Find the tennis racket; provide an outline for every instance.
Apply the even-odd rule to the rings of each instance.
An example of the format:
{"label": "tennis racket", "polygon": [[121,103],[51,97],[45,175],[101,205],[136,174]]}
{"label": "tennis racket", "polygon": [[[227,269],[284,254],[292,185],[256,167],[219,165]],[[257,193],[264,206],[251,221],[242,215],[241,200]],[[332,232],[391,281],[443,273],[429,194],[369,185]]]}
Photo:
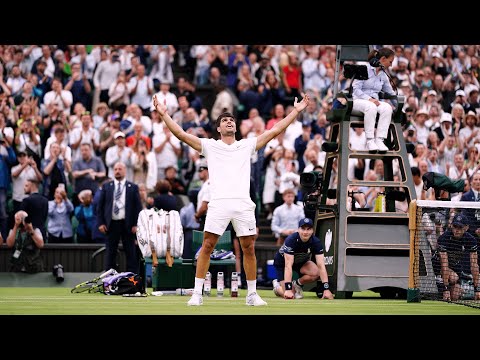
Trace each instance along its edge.
{"label": "tennis racket", "polygon": [[77,284],[74,288],[71,289],[71,293],[81,293],[87,291],[92,292],[96,292],[100,290],[95,291],[91,291],[94,289],[98,289],[99,288],[101,284],[98,284],[99,281],[105,277],[117,273],[116,269],[111,269],[101,274],[97,277],[93,279]]}

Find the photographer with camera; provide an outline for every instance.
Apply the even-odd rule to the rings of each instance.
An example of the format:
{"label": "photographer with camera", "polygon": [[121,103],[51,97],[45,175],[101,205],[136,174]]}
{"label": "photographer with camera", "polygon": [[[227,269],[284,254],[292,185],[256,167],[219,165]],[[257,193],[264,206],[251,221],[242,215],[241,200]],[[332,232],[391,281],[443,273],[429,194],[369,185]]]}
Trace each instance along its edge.
{"label": "photographer with camera", "polygon": [[[352,111],[358,111],[364,113],[364,126],[367,142],[366,146],[368,151],[373,152],[379,151],[384,152],[389,151],[388,147],[384,144],[384,140],[387,136],[390,123],[393,111],[393,107],[389,103],[379,100],[379,92],[382,91],[390,95],[396,95],[396,94],[385,71],[392,63],[394,59],[394,50],[387,48],[382,48],[379,50],[374,50],[368,54],[369,65],[367,64],[368,80],[361,80],[355,79],[352,84],[353,90],[353,106]],[[377,129],[375,134],[375,125],[377,113],[379,114],[379,119]]]}
{"label": "photographer with camera", "polygon": [[38,272],[44,271],[43,260],[40,254],[40,250],[44,245],[44,239],[39,228],[34,228],[27,212],[20,210],[15,215],[15,222],[13,227],[10,231],[6,241],[7,246],[10,248],[14,248],[10,263],[10,271],[15,272],[37,273]]}

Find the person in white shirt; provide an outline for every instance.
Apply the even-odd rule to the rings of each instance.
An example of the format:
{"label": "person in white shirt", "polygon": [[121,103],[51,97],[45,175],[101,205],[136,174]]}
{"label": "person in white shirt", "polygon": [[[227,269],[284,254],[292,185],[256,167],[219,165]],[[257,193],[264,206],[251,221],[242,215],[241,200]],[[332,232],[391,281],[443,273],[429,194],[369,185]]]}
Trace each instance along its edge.
{"label": "person in white shirt", "polygon": [[217,130],[220,134],[220,140],[201,138],[186,132],[171,118],[167,111],[166,100],[162,104],[155,95],[152,103],[172,133],[181,141],[186,143],[206,158],[208,165],[211,188],[211,196],[205,224],[203,245],[197,261],[194,292],[187,305],[198,306],[203,304],[202,290],[206,273],[209,267],[210,256],[219,238],[224,232],[231,220],[235,231],[240,241],[244,256],[243,263],[247,281],[247,290],[246,305],[253,306],[262,306],[268,304],[256,293],[256,273],[257,269],[254,243],[256,233],[255,204],[250,197],[250,190],[251,156],[264,146],[272,139],[286,129],[306,107],[310,101],[307,93],[299,103],[295,97],[294,110],[270,129],[259,136],[236,141],[235,136],[237,129],[235,117],[230,113],[222,113],[216,120]]}
{"label": "person in white shirt", "polygon": [[140,108],[142,108],[144,114],[149,110],[151,103],[151,97],[154,91],[153,81],[145,73],[145,66],[141,64],[137,66],[137,75],[131,78],[128,84],[129,93],[131,97],[131,103],[138,104]]}
{"label": "person in white shirt", "polygon": [[297,231],[297,225],[300,220],[305,217],[303,206],[298,205],[294,203],[296,195],[295,191],[292,189],[286,189],[282,195],[284,203],[276,208],[274,209],[271,225],[271,229],[275,237],[277,246],[282,246],[286,237]]}
{"label": "person in white shirt", "polygon": [[73,96],[71,92],[67,90],[63,90],[63,86],[59,78],[55,78],[52,82],[52,90],[46,93],[43,99],[45,106],[47,106],[51,103],[55,103],[58,105],[58,109],[64,113],[70,116],[70,109],[73,102]]}
{"label": "person in white shirt", "polygon": [[152,149],[155,154],[156,158],[157,170],[157,180],[165,179],[165,169],[170,166],[175,167],[178,171],[178,158],[181,153],[181,143],[171,132],[166,125],[163,125],[163,131],[159,133],[154,135],[152,139]]}
{"label": "person in white shirt", "polygon": [[132,154],[132,149],[126,146],[126,139],[125,134],[121,131],[117,131],[113,136],[115,145],[108,148],[105,155],[105,162],[108,169],[108,177],[113,178],[114,174],[114,167],[117,162],[121,162],[125,165],[126,171],[126,179],[129,181],[133,181]]}
{"label": "person in white shirt", "polygon": [[21,209],[21,204],[24,198],[28,197],[28,194],[25,194],[24,190],[24,186],[27,180],[32,178],[36,178],[40,182],[42,181],[43,177],[37,166],[35,161],[30,157],[29,157],[25,151],[20,151],[17,153],[17,157],[19,164],[11,168],[12,184],[13,214]]}
{"label": "person in white shirt", "polygon": [[[177,110],[179,106],[178,101],[176,95],[171,92],[170,91],[170,83],[164,81],[160,83],[160,91],[155,94],[155,95],[158,99],[159,102],[163,104],[165,102],[166,102],[167,110],[169,115],[172,116]],[[153,106],[150,110],[154,110]]]}
{"label": "person in white shirt", "polygon": [[77,45],[76,48],[77,55],[73,56],[70,62],[72,64],[76,64],[76,63],[80,64],[81,68],[82,75],[85,74],[88,80],[92,80],[94,71],[96,64],[95,58],[93,54],[88,54],[86,50],[86,45]]}
{"label": "person in white shirt", "polygon": [[89,112],[84,112],[81,116],[81,120],[82,126],[77,128],[73,129],[70,134],[70,145],[73,151],[72,158],[73,161],[79,160],[81,156],[80,153],[80,145],[86,143],[90,144],[92,149],[95,151],[99,148],[100,136],[98,130],[92,127],[92,121],[91,116]]}

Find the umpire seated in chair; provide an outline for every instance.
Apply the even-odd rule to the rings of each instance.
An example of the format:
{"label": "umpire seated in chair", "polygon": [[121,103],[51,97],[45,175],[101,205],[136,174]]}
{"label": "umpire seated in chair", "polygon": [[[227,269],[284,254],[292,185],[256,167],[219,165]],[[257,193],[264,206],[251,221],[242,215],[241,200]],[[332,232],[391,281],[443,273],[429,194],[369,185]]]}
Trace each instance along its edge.
{"label": "umpire seated in chair", "polygon": [[120,238],[121,238],[126,257],[127,271],[138,273],[139,271],[138,255],[136,242],[137,220],[142,207],[138,186],[136,184],[126,180],[126,165],[121,162],[117,162],[114,166],[114,174],[115,180],[103,185],[98,204],[97,221],[99,231],[107,235],[106,248],[105,269],[117,268],[116,257],[117,251]]}

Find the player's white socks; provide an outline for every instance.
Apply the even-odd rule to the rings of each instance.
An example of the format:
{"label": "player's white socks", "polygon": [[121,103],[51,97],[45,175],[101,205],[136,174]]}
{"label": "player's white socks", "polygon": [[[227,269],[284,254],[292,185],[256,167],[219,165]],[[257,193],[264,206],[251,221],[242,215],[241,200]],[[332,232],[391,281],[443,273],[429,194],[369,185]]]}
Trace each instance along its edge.
{"label": "player's white socks", "polygon": [[247,296],[251,294],[252,293],[256,292],[256,285],[257,281],[255,280],[247,280]]}
{"label": "player's white socks", "polygon": [[204,278],[199,278],[195,277],[194,293],[200,294],[201,296],[203,288],[203,287],[205,280]]}

